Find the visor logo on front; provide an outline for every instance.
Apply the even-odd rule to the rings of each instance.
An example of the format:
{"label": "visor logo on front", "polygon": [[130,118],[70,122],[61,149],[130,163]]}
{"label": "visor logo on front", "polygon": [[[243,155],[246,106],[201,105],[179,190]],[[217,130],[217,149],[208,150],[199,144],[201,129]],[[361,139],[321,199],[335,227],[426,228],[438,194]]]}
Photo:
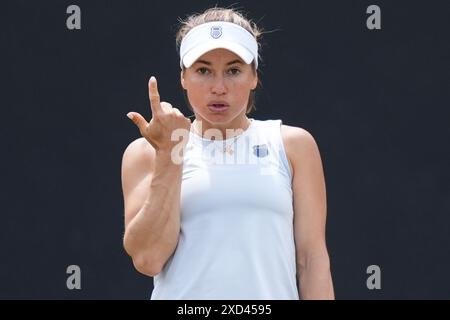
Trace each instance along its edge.
{"label": "visor logo on front", "polygon": [[220,37],[221,37],[222,33],[222,28],[219,26],[213,26],[212,25],[210,34],[212,38],[216,39]]}

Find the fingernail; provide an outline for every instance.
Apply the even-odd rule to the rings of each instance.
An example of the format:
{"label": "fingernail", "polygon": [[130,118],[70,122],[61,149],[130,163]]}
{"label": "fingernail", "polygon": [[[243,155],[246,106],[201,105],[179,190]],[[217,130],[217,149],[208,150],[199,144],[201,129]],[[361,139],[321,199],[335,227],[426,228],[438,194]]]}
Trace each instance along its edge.
{"label": "fingernail", "polygon": [[133,114],[131,113],[127,113],[127,117],[132,120],[133,120]]}
{"label": "fingernail", "polygon": [[150,79],[150,81],[155,81],[156,80],[154,76],[151,76]]}

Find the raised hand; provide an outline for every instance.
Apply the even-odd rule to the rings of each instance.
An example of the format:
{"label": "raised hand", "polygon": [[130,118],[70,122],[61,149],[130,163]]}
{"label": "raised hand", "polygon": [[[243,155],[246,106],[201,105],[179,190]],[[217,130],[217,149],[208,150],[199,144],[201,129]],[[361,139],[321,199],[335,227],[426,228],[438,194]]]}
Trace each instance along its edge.
{"label": "raised hand", "polygon": [[160,96],[158,90],[156,78],[152,76],[148,82],[150,103],[152,118],[148,123],[143,116],[136,112],[129,112],[127,115],[135,124],[139,129],[142,136],[154,147],[156,151],[171,151],[173,147],[180,142],[177,140],[172,142],[172,133],[178,129],[184,129],[187,133],[183,139],[185,145],[189,136],[188,134],[191,126],[191,121],[183,115],[179,109],[172,107],[168,102],[160,102]]}

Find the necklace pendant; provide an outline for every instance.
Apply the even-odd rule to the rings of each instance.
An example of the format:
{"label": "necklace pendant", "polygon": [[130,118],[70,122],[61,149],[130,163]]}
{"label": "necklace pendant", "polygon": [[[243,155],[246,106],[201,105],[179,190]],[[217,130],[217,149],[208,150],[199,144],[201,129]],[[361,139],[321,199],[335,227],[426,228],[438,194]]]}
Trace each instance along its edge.
{"label": "necklace pendant", "polygon": [[230,155],[233,155],[233,148],[232,150],[231,146],[227,146],[224,150],[224,152]]}

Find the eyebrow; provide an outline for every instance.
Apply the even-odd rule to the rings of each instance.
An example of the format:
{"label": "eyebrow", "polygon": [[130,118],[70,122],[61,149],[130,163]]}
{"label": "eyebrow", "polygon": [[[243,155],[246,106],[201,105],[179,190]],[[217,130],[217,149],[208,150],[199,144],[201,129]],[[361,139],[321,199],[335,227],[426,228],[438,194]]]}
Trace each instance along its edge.
{"label": "eyebrow", "polygon": [[[194,63],[201,63],[209,66],[209,65],[213,64],[211,62],[204,60],[198,60]],[[227,63],[227,65],[231,65],[236,63],[243,64],[243,62],[241,60],[237,59],[232,61],[231,61]]]}

